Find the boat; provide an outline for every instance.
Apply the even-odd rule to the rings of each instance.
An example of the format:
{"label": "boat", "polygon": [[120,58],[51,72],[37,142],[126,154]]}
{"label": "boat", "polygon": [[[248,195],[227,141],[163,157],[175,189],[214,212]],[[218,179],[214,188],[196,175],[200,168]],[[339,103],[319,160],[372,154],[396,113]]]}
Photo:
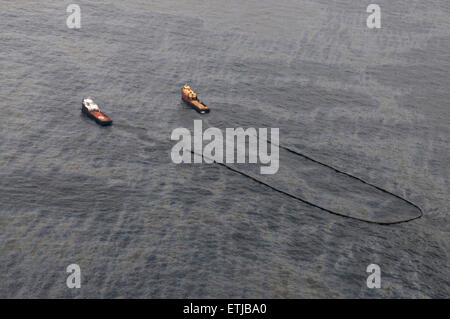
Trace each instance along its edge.
{"label": "boat", "polygon": [[102,112],[100,110],[97,104],[90,98],[84,98],[82,102],[82,113],[86,114],[88,117],[96,121],[96,123],[103,126],[110,125],[112,124],[112,120],[106,115]]}
{"label": "boat", "polygon": [[210,112],[210,108],[198,99],[197,94],[196,92],[192,90],[190,86],[186,84],[182,87],[181,92],[182,100],[192,107],[193,108],[198,112],[202,114],[208,113]]}

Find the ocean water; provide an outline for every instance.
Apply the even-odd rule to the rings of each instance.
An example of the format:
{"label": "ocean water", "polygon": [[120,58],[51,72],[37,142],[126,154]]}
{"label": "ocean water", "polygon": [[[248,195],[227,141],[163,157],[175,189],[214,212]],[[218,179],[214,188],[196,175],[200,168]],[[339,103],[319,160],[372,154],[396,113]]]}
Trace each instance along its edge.
{"label": "ocean water", "polygon": [[[450,200],[449,182],[450,136],[450,2],[445,0],[417,1],[380,1],[382,28],[367,29],[366,5],[358,1],[227,1],[115,1],[77,1],[81,8],[81,29],[68,29],[66,7],[74,1],[2,1],[0,10],[0,298],[433,298],[449,296]],[[372,224],[332,215],[277,192],[216,164],[172,164],[170,135],[176,127],[191,128],[196,118],[223,129],[238,127],[279,127],[281,144],[375,184],[420,206],[424,216],[411,222],[387,226]],[[334,192],[312,193],[302,188],[308,183],[327,181],[321,171],[308,175],[309,182],[297,177],[304,165],[280,152],[280,169],[284,182],[307,199],[322,200]],[[114,121],[112,127],[100,127],[80,113],[81,99],[89,94]],[[213,111],[203,117],[180,102],[180,87],[189,82]],[[81,289],[68,289],[66,267],[73,263],[80,265],[82,276]],[[368,264],[381,266],[381,289],[367,289]],[[347,197],[341,206],[350,216],[357,210]],[[401,215],[400,209],[386,209],[383,213],[392,217]],[[278,185],[281,174],[263,178]]]}

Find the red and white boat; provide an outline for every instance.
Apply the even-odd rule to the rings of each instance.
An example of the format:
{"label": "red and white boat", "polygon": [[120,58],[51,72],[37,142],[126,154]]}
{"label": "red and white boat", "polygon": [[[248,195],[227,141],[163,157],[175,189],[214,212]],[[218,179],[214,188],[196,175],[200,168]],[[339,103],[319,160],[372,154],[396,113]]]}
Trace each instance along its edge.
{"label": "red and white boat", "polygon": [[100,125],[104,126],[112,124],[112,120],[108,116],[101,112],[97,104],[93,102],[94,101],[90,98],[84,98],[82,102],[82,112],[85,114],[90,118],[94,120]]}

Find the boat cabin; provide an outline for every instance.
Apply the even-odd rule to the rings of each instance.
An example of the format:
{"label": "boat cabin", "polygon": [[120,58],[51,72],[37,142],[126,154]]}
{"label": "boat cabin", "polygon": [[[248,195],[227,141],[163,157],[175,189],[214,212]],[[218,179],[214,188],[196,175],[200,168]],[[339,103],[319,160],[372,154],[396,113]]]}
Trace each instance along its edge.
{"label": "boat cabin", "polygon": [[100,111],[100,110],[97,104],[94,103],[92,99],[88,98],[89,99],[85,99],[84,102],[85,107],[90,111]]}
{"label": "boat cabin", "polygon": [[193,100],[197,100],[197,96],[196,92],[195,92],[191,89],[189,85],[184,85],[183,90],[184,88],[185,94],[189,99]]}

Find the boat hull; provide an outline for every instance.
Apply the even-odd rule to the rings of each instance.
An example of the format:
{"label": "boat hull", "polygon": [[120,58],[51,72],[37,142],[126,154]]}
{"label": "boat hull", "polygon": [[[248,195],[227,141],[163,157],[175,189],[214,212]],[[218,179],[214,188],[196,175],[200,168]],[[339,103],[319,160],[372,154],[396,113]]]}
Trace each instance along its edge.
{"label": "boat hull", "polygon": [[188,105],[201,114],[209,113],[210,111],[209,107],[206,106],[206,105],[199,101],[198,100],[192,101],[186,98],[182,97],[182,100]]}
{"label": "boat hull", "polygon": [[82,104],[82,113],[86,114],[89,118],[93,119],[96,123],[102,126],[107,126],[112,124],[112,120],[107,116],[101,112],[99,111],[92,112],[90,111]]}

